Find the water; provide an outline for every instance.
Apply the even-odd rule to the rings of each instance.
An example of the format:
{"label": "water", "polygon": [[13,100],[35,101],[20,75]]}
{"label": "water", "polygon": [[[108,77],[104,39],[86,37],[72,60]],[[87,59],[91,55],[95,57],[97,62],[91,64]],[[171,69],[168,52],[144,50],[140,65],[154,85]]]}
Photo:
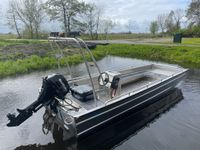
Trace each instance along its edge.
{"label": "water", "polygon": [[[199,139],[200,141],[200,99],[199,101],[200,93],[200,70],[191,70],[188,75],[178,86],[182,91],[184,99],[168,111],[164,113],[157,119],[141,130],[136,134],[134,130],[128,137],[124,137],[120,143],[115,144],[115,149],[119,150],[123,149],[128,150],[132,149],[137,150],[165,149],[174,150],[189,150],[187,149],[199,150],[200,146]],[[6,115],[7,113],[12,112],[17,108],[23,108],[33,102],[37,98],[38,92],[42,82],[42,77],[43,77],[56,71],[52,70],[50,71],[33,73],[31,74],[13,78],[8,78],[0,81],[0,150],[11,150],[21,145],[36,144],[44,145],[53,141],[51,134],[47,135],[43,135],[41,128],[44,109],[39,110],[39,111],[21,125],[19,127],[11,128],[6,127],[7,120]],[[97,62],[102,70],[113,69],[120,69],[125,68],[128,66],[138,66],[148,64],[151,62],[134,59],[131,59],[115,57],[107,57]],[[73,68],[72,72],[76,76],[86,74],[86,72],[83,68],[83,63]],[[65,72],[64,68],[61,72]]]}
{"label": "water", "polygon": [[145,128],[140,132],[136,135],[132,137],[117,147],[116,150],[128,150],[132,149],[137,150],[147,150],[145,149],[152,150],[159,149],[176,150],[186,150],[190,149],[195,150],[200,150],[200,144],[199,142],[200,138],[200,105],[200,70],[191,70],[187,78],[179,84],[179,88],[183,91],[184,100],[179,103],[175,108],[164,114],[155,122],[148,127]]}

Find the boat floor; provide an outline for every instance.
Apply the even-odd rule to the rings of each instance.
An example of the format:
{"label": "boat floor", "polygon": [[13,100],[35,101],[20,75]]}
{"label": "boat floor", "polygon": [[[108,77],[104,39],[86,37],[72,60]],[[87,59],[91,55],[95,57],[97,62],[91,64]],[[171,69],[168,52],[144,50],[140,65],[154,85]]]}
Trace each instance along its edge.
{"label": "boat floor", "polygon": [[156,81],[157,79],[149,77],[143,77],[139,79],[133,83],[131,83],[131,82],[124,85],[122,85],[121,91],[122,95],[124,93],[133,91],[138,90],[144,86]]}
{"label": "boat floor", "polygon": [[[112,102],[112,100],[116,100],[123,96],[124,95],[128,94],[131,92],[136,92],[140,90],[145,89],[150,86],[159,82],[161,82],[165,79],[178,73],[185,70],[174,67],[158,65],[146,65],[148,66],[144,66],[136,68],[132,68],[125,70],[119,71],[120,83],[117,92],[116,96],[112,99],[110,95],[111,91],[111,89],[105,86],[102,88],[98,83],[98,76],[93,76],[92,81],[93,79],[95,90],[95,91],[97,98],[96,103],[95,100],[91,100],[84,102],[81,101],[73,97],[72,94],[68,94],[67,97],[71,102],[80,107],[79,111],[77,112],[71,111],[70,113],[74,115],[77,115],[83,113],[81,112],[86,112],[100,106],[104,106],[108,104],[108,102]],[[86,77],[84,78],[80,78],[74,79],[74,83],[77,83],[77,85],[87,85],[91,87],[90,80]]]}
{"label": "boat floor", "polygon": [[[112,100],[110,97],[109,91],[107,90],[103,90],[98,92],[97,93],[97,98],[99,95],[99,99],[95,102],[94,100],[90,100],[85,102],[78,100],[72,96],[71,97],[71,93],[68,97],[68,99],[70,99],[74,101],[77,104],[83,109],[88,110],[95,108],[96,106],[100,106],[105,105],[107,100],[113,101]],[[132,82],[130,82],[126,84],[122,85],[121,89],[120,90],[120,95],[122,95],[132,91],[136,91],[142,88],[143,88],[148,85],[161,79],[163,78],[160,78],[156,77],[156,78],[145,76],[146,77],[139,78],[139,79]]]}

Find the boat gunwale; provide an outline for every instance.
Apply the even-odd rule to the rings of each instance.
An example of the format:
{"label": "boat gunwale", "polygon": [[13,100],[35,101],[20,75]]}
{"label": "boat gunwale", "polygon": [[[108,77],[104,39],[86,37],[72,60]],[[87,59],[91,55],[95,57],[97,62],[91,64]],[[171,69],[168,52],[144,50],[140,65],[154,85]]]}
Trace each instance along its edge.
{"label": "boat gunwale", "polygon": [[166,67],[174,69],[179,69],[179,72],[176,73],[166,77],[166,78],[152,82],[149,84],[143,86],[138,89],[130,91],[121,95],[114,97],[116,98],[111,99],[111,103],[110,101],[107,105],[105,102],[105,105],[98,106],[86,111],[72,116],[72,117],[77,118],[78,118],[82,116],[97,110],[109,105],[113,105],[112,104],[122,100],[126,98],[141,92],[142,91],[152,87],[168,80],[172,78],[171,77],[177,76],[181,74],[185,73],[189,70],[181,67],[179,67],[166,65],[160,64],[149,64],[151,65],[146,65],[134,68],[131,67],[130,69],[139,69],[144,67],[148,67],[147,66],[152,68],[155,67],[162,67],[160,68]]}
{"label": "boat gunwale", "polygon": [[[78,125],[89,120],[91,120],[92,117],[89,118],[79,122],[77,122],[77,126]],[[176,77],[180,78],[185,75],[183,74],[185,73],[180,73],[179,75],[175,76],[172,77]],[[133,96],[141,92],[142,91],[135,93],[132,95],[128,96],[123,99],[125,99],[129,97]],[[158,85],[162,82],[159,82],[159,83],[152,86],[152,87]],[[112,104],[117,102],[121,100],[119,100],[112,103]],[[152,88],[150,87],[145,89],[144,90],[150,89],[148,88]],[[105,112],[105,111],[101,113],[102,114],[106,113]],[[99,114],[98,114],[95,116],[93,117],[99,116]],[[159,86],[157,89],[156,87],[156,90],[160,88]],[[131,102],[129,101],[127,102],[125,103],[127,103]],[[138,96],[140,97],[144,96],[142,95],[143,96]],[[121,105],[125,104],[123,103],[124,104],[119,104]],[[169,78],[168,80],[170,81]],[[175,80],[174,78],[173,80]],[[165,82],[164,80],[163,82]],[[148,93],[150,93],[149,91]]]}
{"label": "boat gunwale", "polygon": [[[154,97],[156,97],[162,94],[164,92],[162,91],[166,92],[171,89],[173,88],[173,86],[169,86],[166,90],[163,90],[158,94],[156,96],[152,96],[152,97],[148,98],[148,100],[143,101],[133,106],[127,110],[123,110],[125,111],[118,113],[120,114],[117,114],[111,118],[107,118],[104,122],[100,122],[96,125],[92,126],[89,128],[78,133],[78,137],[79,136],[97,127],[98,126],[103,124],[123,114],[143,104],[147,102]],[[91,119],[91,117],[89,118],[84,120],[76,123],[76,126],[79,126],[87,121],[87,122],[91,120]],[[183,77],[185,75],[183,74],[179,76],[173,76],[176,77],[172,80],[177,80]],[[170,84],[170,82],[173,82],[169,80],[169,83],[168,81],[165,86],[169,84]],[[97,117],[101,115],[94,115],[96,116],[92,117],[93,118],[96,118]],[[102,116],[103,113],[105,112],[101,113]],[[158,90],[160,88],[159,86]],[[151,90],[150,94],[152,92]],[[113,108],[116,109],[116,108],[117,107]],[[131,102],[133,101],[128,101]],[[163,86],[162,84],[161,86]],[[155,91],[154,89],[153,91]]]}

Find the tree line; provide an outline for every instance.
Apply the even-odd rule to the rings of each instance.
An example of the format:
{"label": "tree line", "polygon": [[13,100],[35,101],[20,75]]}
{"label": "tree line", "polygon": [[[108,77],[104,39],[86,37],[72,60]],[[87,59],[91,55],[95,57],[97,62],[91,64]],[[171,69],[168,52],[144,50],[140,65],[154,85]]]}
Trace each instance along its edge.
{"label": "tree line", "polygon": [[42,0],[10,0],[6,18],[7,18],[7,23],[9,27],[13,29],[17,32],[18,38],[22,38],[22,33],[27,33],[29,38],[39,38],[41,30],[41,25],[46,22],[53,21],[59,22],[62,28],[66,35],[72,31],[77,31],[86,32],[90,34],[91,39],[98,39],[98,33],[100,29],[107,36],[108,31],[112,28],[114,24],[112,20],[102,16],[102,9],[98,8],[95,4],[76,0],[47,0],[44,4]]}
{"label": "tree line", "polygon": [[[77,0],[47,0],[45,3],[41,0],[10,0],[6,16],[9,27],[15,30],[20,39],[24,33],[30,38],[40,38],[42,30],[42,24],[48,24],[47,22],[56,20],[61,26],[66,35],[72,31],[80,31],[89,34],[91,39],[99,39],[99,33],[104,33],[105,38],[107,40],[108,34],[115,25],[113,21],[103,15],[103,9],[96,6],[95,4]],[[158,15],[156,20],[151,22],[149,29],[152,34],[155,34],[159,32],[163,35],[168,34],[181,33],[185,36],[189,37],[194,36],[200,37],[200,0],[192,0],[188,6],[187,10],[176,9],[171,11],[167,14],[162,14]],[[185,22],[185,26],[184,29],[181,25],[183,18],[187,19]],[[128,23],[128,29],[132,26]]]}
{"label": "tree line", "polygon": [[[180,9],[172,10],[167,14],[162,14],[158,15],[156,20],[151,22],[150,27],[150,31],[152,34],[156,34],[160,29],[161,34],[167,34],[182,33],[183,36],[188,37],[194,37],[192,36],[200,37],[200,0],[192,0],[187,9],[185,10]],[[186,25],[185,27],[181,27],[181,22]],[[186,19],[183,21],[181,20]]]}

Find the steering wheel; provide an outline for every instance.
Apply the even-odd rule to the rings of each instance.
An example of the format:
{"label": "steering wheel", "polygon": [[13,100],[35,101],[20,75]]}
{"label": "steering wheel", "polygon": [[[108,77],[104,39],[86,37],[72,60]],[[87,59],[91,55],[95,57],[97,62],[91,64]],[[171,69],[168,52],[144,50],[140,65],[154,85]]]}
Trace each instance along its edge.
{"label": "steering wheel", "polygon": [[105,86],[109,81],[109,76],[107,72],[103,72],[99,75],[98,80],[99,85]]}

